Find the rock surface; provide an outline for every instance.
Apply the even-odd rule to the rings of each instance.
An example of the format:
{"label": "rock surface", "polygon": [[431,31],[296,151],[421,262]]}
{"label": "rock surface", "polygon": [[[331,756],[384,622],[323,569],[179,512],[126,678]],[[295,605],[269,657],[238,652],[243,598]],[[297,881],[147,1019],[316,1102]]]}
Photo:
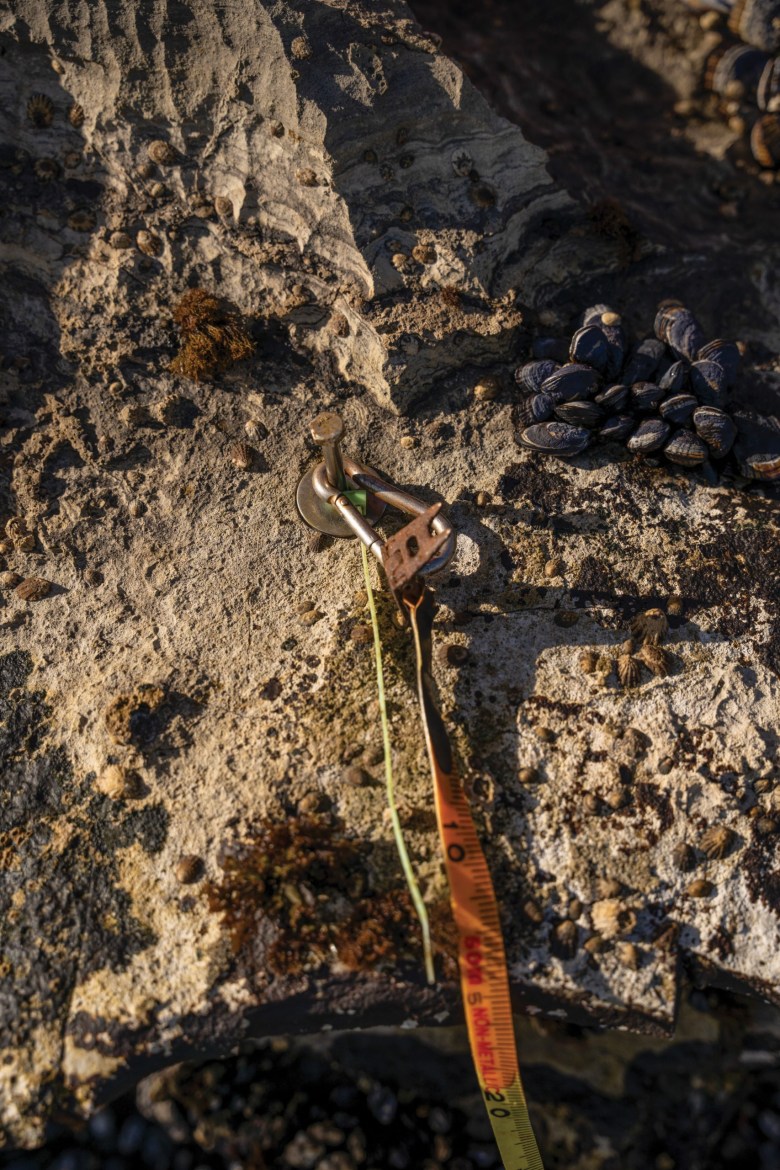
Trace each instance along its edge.
{"label": "rock surface", "polygon": [[[776,848],[780,645],[776,498],[649,467],[610,447],[562,466],[519,450],[513,435],[511,373],[539,310],[614,269],[616,250],[583,229],[584,213],[546,171],[544,154],[491,109],[401,4],[212,5],[58,6],[23,0],[0,22],[4,51],[0,119],[9,272],[0,290],[4,320],[0,509],[26,525],[2,551],[4,573],[51,582],[44,596],[1,592],[0,708],[2,899],[0,1115],[6,1141],[35,1144],[52,1114],[89,1111],[96,1101],[186,1052],[224,1051],[244,1034],[458,1018],[451,968],[440,955],[440,985],[424,988],[412,920],[400,922],[409,939],[379,959],[364,940],[352,965],[313,948],[283,970],[268,957],[299,943],[269,912],[267,890],[241,900],[231,928],[214,909],[226,859],[268,823],[326,816],[354,866],[355,896],[385,914],[401,883],[383,808],[371,646],[352,632],[367,620],[356,546],[312,541],[293,509],[297,481],[312,461],[307,422],[324,407],[344,413],[348,451],[429,500],[446,499],[460,535],[457,559],[440,582],[439,644],[468,646],[467,662],[438,661],[438,680],[499,888],[518,1007],[657,1032],[672,1030],[681,958],[715,981],[735,981],[777,1001],[779,984]],[[445,893],[409,668],[410,646],[382,598],[399,797],[410,844],[429,901],[440,904]],[[193,285],[227,298],[244,314],[258,352],[214,382],[190,383],[167,369],[176,347],[172,306]],[[625,692],[608,671],[582,672],[582,651],[615,658],[631,616],[681,596],[669,639],[673,671]],[[303,900],[296,859],[281,858],[267,870],[292,905]],[[658,243],[642,271],[657,300],[675,263]],[[701,837],[718,824],[736,834],[724,858],[707,858]],[[496,399],[474,400],[479,365],[500,377]],[[36,126],[26,110],[32,94],[49,95],[52,123]],[[230,453],[248,436],[254,452],[249,467]],[[680,869],[675,847],[690,843],[694,869]],[[366,785],[347,784],[345,768],[364,768]],[[705,897],[689,892],[697,878],[712,884]],[[777,319],[764,338],[777,346]]]}

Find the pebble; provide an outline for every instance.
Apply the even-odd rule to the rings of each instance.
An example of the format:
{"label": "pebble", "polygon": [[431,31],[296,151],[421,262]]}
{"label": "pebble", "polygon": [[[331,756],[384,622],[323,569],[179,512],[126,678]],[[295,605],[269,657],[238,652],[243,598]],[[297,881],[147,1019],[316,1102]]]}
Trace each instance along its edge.
{"label": "pebble", "polygon": [[395,1119],[398,1109],[398,1099],[395,1093],[386,1086],[378,1085],[371,1090],[367,1097],[367,1105],[373,1117],[382,1125],[390,1125]]}
{"label": "pebble", "polygon": [[118,1137],[117,1146],[119,1153],[126,1156],[136,1153],[140,1148],[146,1133],[147,1125],[143,1118],[136,1116],[127,1118],[121,1126]]}
{"label": "pebble", "polygon": [[554,557],[547,561],[544,567],[544,575],[549,578],[557,577],[562,574],[564,567],[564,563],[560,558]]}
{"label": "pebble", "polygon": [[518,780],[522,785],[535,784],[539,782],[541,778],[539,771],[533,767],[523,767],[518,770]]}
{"label": "pebble", "polygon": [[322,1121],[309,1126],[307,1131],[312,1138],[317,1141],[323,1143],[327,1146],[337,1146],[343,1143],[346,1135],[339,1127],[328,1121]]}
{"label": "pebble", "polygon": [[343,1150],[336,1150],[334,1154],[329,1154],[319,1162],[317,1164],[317,1170],[355,1170],[355,1162],[353,1158]]}
{"label": "pebble", "polygon": [[325,1147],[316,1141],[306,1133],[298,1133],[284,1149],[283,1156],[289,1166],[298,1170],[305,1170],[315,1165],[318,1160],[325,1152]]}
{"label": "pebble", "polygon": [[452,1119],[449,1111],[439,1106],[433,1106],[429,1112],[427,1121],[429,1129],[433,1132],[439,1134],[448,1134],[452,1126]]}
{"label": "pebble", "polygon": [[403,435],[400,440],[400,446],[405,449],[414,449],[417,445],[417,437],[410,435]]}

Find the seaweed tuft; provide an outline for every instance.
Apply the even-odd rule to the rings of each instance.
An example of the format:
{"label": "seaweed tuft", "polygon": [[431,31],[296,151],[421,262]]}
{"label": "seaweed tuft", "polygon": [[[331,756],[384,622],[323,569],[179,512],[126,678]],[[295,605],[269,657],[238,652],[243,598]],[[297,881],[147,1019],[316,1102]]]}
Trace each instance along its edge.
{"label": "seaweed tuft", "polygon": [[238,312],[226,302],[199,288],[193,288],[184,293],[174,310],[173,317],[181,338],[181,348],[170,364],[171,371],[196,382],[213,379],[236,363],[251,356],[254,351],[254,345]]}
{"label": "seaweed tuft", "polygon": [[272,939],[265,950],[264,962],[274,974],[294,975],[336,961],[351,970],[362,971],[404,963],[419,963],[419,925],[400,873],[397,882],[374,890],[368,867],[370,844],[345,836],[342,822],[334,816],[311,814],[278,823],[266,820],[250,838],[229,844],[223,851],[221,880],[208,882],[204,890],[210,912],[218,913],[231,938],[234,955],[249,954],[264,921],[272,927]]}

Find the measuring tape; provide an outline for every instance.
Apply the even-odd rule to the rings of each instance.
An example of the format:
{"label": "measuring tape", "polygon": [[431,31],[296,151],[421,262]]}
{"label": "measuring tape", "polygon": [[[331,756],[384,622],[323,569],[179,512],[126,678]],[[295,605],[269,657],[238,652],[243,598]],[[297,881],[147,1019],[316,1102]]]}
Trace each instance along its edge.
{"label": "measuring tape", "polygon": [[490,873],[479,839],[467,797],[456,771],[446,731],[432,694],[431,661],[432,626],[435,610],[432,592],[425,587],[415,602],[405,599],[415,643],[418,692],[434,786],[436,814],[450,889],[451,904],[459,938],[459,968],[463,1002],[472,1057],[491,1126],[506,1170],[544,1170],[532,1128],[518,1065],[507,968],[498,906]]}
{"label": "measuring tape", "polygon": [[[322,448],[325,461],[307,472],[299,484],[296,498],[299,511],[310,527],[334,536],[355,536],[382,561],[395,598],[411,624],[415,644],[418,693],[434,786],[436,812],[459,944],[459,972],[470,1047],[482,1095],[505,1170],[544,1170],[529,1118],[519,1071],[506,960],[499,913],[492,880],[462,783],[458,776],[445,727],[435,702],[431,666],[432,631],[436,608],[432,593],[421,576],[446,566],[455,548],[455,534],[439,512],[440,504],[432,507],[341,453],[342,419],[328,411],[313,421],[311,435]],[[415,518],[385,542],[373,525],[388,505]],[[375,611],[372,605],[380,699],[383,706],[381,655]],[[398,848],[416,906],[416,886],[402,841]],[[389,757],[386,721],[383,727],[386,761]],[[428,922],[424,912],[420,916],[424,936]],[[371,597],[370,578],[366,568],[366,584]]]}

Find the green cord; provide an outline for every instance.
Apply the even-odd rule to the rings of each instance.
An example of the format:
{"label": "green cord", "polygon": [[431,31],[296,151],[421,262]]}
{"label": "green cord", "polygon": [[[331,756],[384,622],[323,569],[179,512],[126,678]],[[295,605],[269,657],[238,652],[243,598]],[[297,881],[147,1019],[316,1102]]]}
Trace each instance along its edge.
{"label": "green cord", "polygon": [[396,805],[391,756],[390,736],[385,693],[379,626],[365,545],[361,543],[361,549],[365,582],[373,631],[380,716],[382,731],[387,796],[394,836],[399,856],[409,890],[422,930],[424,960],[426,976],[429,984],[435,984],[435,978],[429,921],[426,908],[415,877],[404,840]]}

